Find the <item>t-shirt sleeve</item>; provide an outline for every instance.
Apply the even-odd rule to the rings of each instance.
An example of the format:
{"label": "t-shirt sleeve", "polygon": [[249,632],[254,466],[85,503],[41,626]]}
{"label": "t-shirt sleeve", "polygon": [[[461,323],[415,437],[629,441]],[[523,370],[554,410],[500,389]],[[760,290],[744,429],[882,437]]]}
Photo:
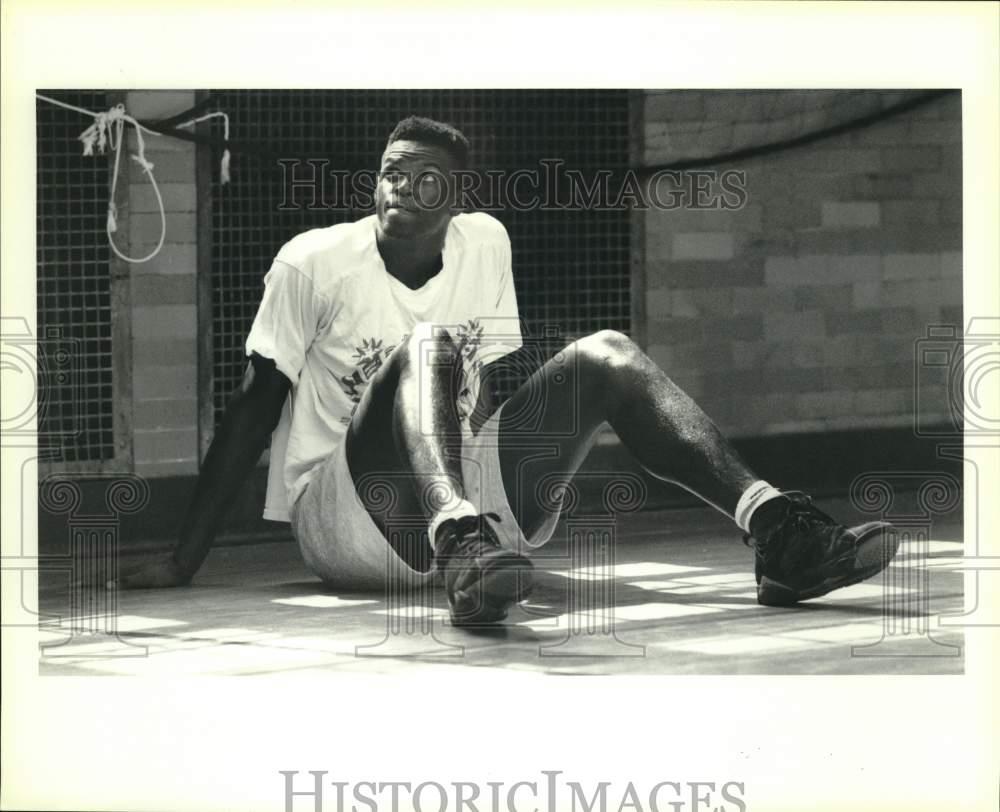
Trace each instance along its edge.
{"label": "t-shirt sleeve", "polygon": [[502,344],[506,352],[512,352],[522,346],[522,337],[518,307],[512,269],[512,256],[510,240],[505,231],[496,247],[497,270],[497,283],[495,301],[495,318],[497,343]]}
{"label": "t-shirt sleeve", "polygon": [[246,342],[247,356],[254,352],[275,362],[277,368],[295,385],[304,365],[306,353],[315,338],[324,313],[324,307],[311,279],[298,268],[276,259],[265,277],[264,294]]}

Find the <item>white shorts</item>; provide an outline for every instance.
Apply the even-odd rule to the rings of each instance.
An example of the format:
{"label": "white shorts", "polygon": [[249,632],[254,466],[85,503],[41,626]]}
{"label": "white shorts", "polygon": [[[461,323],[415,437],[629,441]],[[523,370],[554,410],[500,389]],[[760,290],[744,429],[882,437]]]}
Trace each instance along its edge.
{"label": "white shorts", "polygon": [[[346,457],[345,442],[341,442],[331,456],[320,466],[290,511],[292,529],[307,566],[326,583],[341,588],[358,590],[375,589],[400,581],[417,585],[431,580],[435,573],[415,571],[395,553],[358,496]],[[506,548],[529,554],[551,538],[559,517],[558,512],[549,513],[538,530],[527,540],[513,516],[503,483],[498,452],[498,430],[501,407],[486,421],[476,436],[464,442],[462,454],[462,469],[467,499],[482,513],[494,512],[501,517],[495,528],[501,544]]]}

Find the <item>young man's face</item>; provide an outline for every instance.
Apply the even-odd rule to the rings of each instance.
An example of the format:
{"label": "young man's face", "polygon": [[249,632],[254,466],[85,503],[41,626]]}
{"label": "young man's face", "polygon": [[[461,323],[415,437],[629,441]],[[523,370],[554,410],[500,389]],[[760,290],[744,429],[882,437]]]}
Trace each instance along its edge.
{"label": "young man's face", "polygon": [[383,155],[375,196],[376,213],[381,230],[386,236],[398,239],[419,238],[439,232],[446,227],[451,217],[450,198],[450,176],[456,168],[454,158],[442,148],[413,141],[400,140],[390,144]]}

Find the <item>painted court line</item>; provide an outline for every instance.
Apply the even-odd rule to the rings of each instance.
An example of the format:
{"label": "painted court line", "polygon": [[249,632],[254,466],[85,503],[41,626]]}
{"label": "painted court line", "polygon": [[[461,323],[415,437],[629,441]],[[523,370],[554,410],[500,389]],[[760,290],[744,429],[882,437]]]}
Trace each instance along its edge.
{"label": "painted court line", "polygon": [[396,609],[387,609],[373,610],[371,614],[383,615],[392,617],[409,618],[446,618],[450,615],[447,610],[438,608],[431,608],[419,606],[410,606]]}
{"label": "painted court line", "polygon": [[868,643],[879,639],[883,633],[881,624],[866,622],[862,623],[851,623],[839,626],[822,627],[781,632],[778,636],[811,641],[837,643],[835,642],[853,642]]}
{"label": "painted court line", "polygon": [[223,627],[219,628],[200,630],[191,632],[187,637],[192,638],[200,638],[225,643],[243,643],[274,639],[280,637],[277,633],[251,629]]}
{"label": "painted court line", "polygon": [[651,562],[638,562],[630,564],[622,564],[613,566],[585,567],[569,570],[548,570],[549,573],[571,579],[584,580],[608,580],[612,578],[640,578],[644,576],[671,575],[676,575],[707,570],[709,568],[703,567]]}
{"label": "painted court line", "polygon": [[885,596],[897,595],[911,592],[911,590],[901,587],[889,586],[876,583],[863,583],[842,588],[814,599],[816,603],[832,601],[868,601]]}
{"label": "painted court line", "polygon": [[729,573],[721,573],[708,575],[688,576],[678,579],[685,583],[707,585],[741,587],[751,584],[755,584],[755,577],[751,574]]}
{"label": "painted court line", "polygon": [[56,658],[60,659],[65,658],[111,657],[125,654],[139,657],[144,656],[148,647],[144,640],[138,643],[117,640],[112,638],[95,642],[84,642],[61,645],[52,645],[42,646],[42,655],[45,659]]}
{"label": "painted court line", "polygon": [[657,579],[653,580],[631,581],[626,585],[642,589],[656,591],[662,591],[690,587],[691,585],[681,580],[675,579]]}
{"label": "painted court line", "polygon": [[953,541],[931,540],[922,543],[919,540],[902,540],[898,555],[913,555],[919,552],[927,552],[931,554],[938,553],[954,553],[959,551],[963,546],[963,541]]}
{"label": "painted court line", "polygon": [[687,595],[718,593],[720,590],[719,586],[705,585],[695,585],[683,584],[676,587],[656,590],[664,594]]}
{"label": "painted court line", "polygon": [[143,658],[124,659],[120,658],[111,658],[81,663],[80,667],[103,673],[145,675],[223,675],[250,671],[271,672],[330,662],[333,656],[326,652],[302,649],[284,649],[256,646],[236,646],[223,645],[194,649],[166,652]]}
{"label": "painted court line", "polygon": [[291,598],[272,599],[271,603],[314,608],[341,608],[378,603],[379,601],[367,599],[345,599],[337,596],[318,594],[320,595],[303,596]]}
{"label": "painted court line", "polygon": [[377,635],[370,639],[363,640],[326,638],[303,636],[294,636],[281,638],[276,647],[284,649],[317,651],[332,654],[349,655],[354,656],[357,646],[369,646],[378,641]]}
{"label": "painted court line", "polygon": [[52,630],[59,629],[67,630],[73,627],[85,628],[99,627],[111,632],[113,623],[114,630],[121,633],[145,631],[145,630],[188,625],[187,621],[131,615],[108,616],[100,615],[91,615],[70,619],[69,617],[63,618],[60,624],[48,624]]}
{"label": "painted court line", "polygon": [[566,613],[552,617],[519,622],[515,624],[538,631],[564,631],[572,627],[578,629],[587,629],[604,627],[613,623],[655,620],[713,613],[722,611],[713,607],[697,604],[661,603],[645,603],[636,605],[612,608],[607,607],[580,612]]}
{"label": "painted court line", "polygon": [[739,637],[713,638],[674,643],[650,644],[656,647],[662,647],[672,650],[703,654],[714,654],[718,655],[733,654],[753,654],[798,648],[807,648],[811,645],[809,641],[762,636],[737,636]]}
{"label": "painted court line", "polygon": [[662,619],[717,612],[719,610],[709,606],[698,604],[651,603],[645,603],[632,606],[625,606],[617,607],[614,611],[614,620],[638,621]]}
{"label": "painted court line", "polygon": [[[614,576],[621,578],[639,578],[645,576],[670,575],[692,572],[705,571],[706,567],[673,564],[657,562],[636,562],[627,564],[616,564],[612,569]],[[573,571],[583,573],[594,573],[606,571],[607,567],[584,567]]]}
{"label": "painted court line", "polygon": [[737,611],[757,609],[764,611],[770,611],[770,607],[762,607],[756,601],[756,595],[754,594],[747,599],[738,601],[726,602],[699,602],[698,605],[705,606],[724,611]]}

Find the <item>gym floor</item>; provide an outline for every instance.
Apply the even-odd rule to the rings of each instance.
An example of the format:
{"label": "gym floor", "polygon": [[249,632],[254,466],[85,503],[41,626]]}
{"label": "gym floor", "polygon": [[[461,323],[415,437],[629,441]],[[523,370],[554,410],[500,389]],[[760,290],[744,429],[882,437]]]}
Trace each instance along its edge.
{"label": "gym floor", "polygon": [[[907,533],[893,564],[879,577],[791,608],[767,608],[756,604],[751,554],[728,519],[706,507],[623,514],[615,521],[614,566],[567,555],[567,525],[563,521],[536,564],[536,588],[528,601],[514,608],[504,626],[474,633],[450,627],[442,589],[412,597],[330,590],[305,569],[296,545],[285,541],[214,549],[190,588],[85,595],[92,609],[110,606],[115,614],[72,610],[66,572],[43,572],[40,584],[41,632],[40,673],[44,675],[262,675],[349,671],[388,673],[426,669],[497,669],[564,674],[950,674],[964,671],[962,631],[941,616],[961,613],[963,605],[961,507],[935,520],[927,533]],[[861,518],[844,499],[816,500],[822,508],[850,524]]]}

